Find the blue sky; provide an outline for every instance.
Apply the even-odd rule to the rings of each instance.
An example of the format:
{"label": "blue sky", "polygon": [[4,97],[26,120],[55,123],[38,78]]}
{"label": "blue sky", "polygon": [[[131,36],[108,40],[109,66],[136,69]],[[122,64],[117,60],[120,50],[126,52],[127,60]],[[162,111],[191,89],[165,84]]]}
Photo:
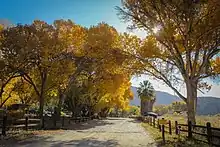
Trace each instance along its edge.
{"label": "blue sky", "polygon": [[9,20],[13,23],[31,23],[35,19],[40,19],[46,21],[50,23],[57,19],[71,19],[78,24],[88,27],[91,25],[94,25],[102,21],[106,22],[114,26],[122,31],[125,31],[126,27],[118,18],[116,14],[115,6],[120,6],[121,4],[120,0],[1,0],[0,11],[0,19],[4,18]]}
{"label": "blue sky", "polygon": [[[71,19],[76,23],[88,27],[92,25],[95,25],[100,22],[105,22],[115,27],[119,32],[123,32],[127,31],[126,29],[127,25],[120,21],[116,13],[115,7],[121,5],[121,0],[1,0],[0,9],[0,20],[5,19],[9,21],[14,24],[20,23],[24,24],[27,23],[31,23],[33,20],[38,19],[43,20],[50,23],[57,19]],[[204,95],[204,94],[199,93],[199,96],[216,96],[220,97],[220,85],[213,84],[212,90]],[[173,91],[162,83],[157,81],[151,80],[156,90],[165,91],[174,94]],[[133,78],[131,81],[134,86],[138,86],[140,82],[144,80],[149,78],[145,76],[142,76],[138,78]],[[141,31],[140,30],[132,33],[136,33],[139,37],[144,37],[145,33]],[[182,89],[182,92],[185,93],[184,89]]]}

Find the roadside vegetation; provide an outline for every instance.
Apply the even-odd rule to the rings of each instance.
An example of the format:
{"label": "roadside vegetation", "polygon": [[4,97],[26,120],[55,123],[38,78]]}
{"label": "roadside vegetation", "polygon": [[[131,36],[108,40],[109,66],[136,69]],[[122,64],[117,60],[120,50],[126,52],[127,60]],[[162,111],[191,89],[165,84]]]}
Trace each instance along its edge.
{"label": "roadside vegetation", "polygon": [[[165,120],[169,120],[171,121],[172,135],[168,134],[170,133],[165,133],[165,136],[166,144],[164,145],[162,141],[162,134],[163,133],[159,132],[158,128],[155,128],[147,123],[142,123],[142,126],[153,136],[157,143],[161,146],[170,146],[186,147],[189,146],[198,146],[205,147],[209,145],[198,141],[196,141],[196,139],[204,141],[207,141],[207,137],[201,136],[202,135],[193,134],[193,136],[194,140],[189,140],[187,136],[189,135],[185,132],[181,131],[180,135],[176,135],[175,132],[175,121],[177,121],[179,125],[180,124],[188,124],[186,105],[184,102],[179,101],[177,102],[173,102],[172,104],[168,105],[164,105],[154,106],[154,111],[160,115],[159,118],[160,119],[164,118]],[[220,128],[220,123],[219,125],[220,119],[220,114],[215,114],[217,115],[196,115],[196,125],[206,126],[207,124],[205,123],[209,122],[211,123],[211,127]],[[207,129],[199,128],[194,128],[195,133],[196,132],[205,133]],[[185,130],[189,129],[186,127],[181,125],[181,129]],[[168,131],[168,128],[165,127],[165,130]],[[219,142],[216,140],[215,140],[215,141]]]}
{"label": "roadside vegetation", "polygon": [[165,144],[163,143],[161,131],[160,133],[157,128],[153,128],[153,127],[146,123],[142,123],[142,125],[145,129],[148,133],[149,132],[154,139],[156,143],[158,146],[159,147],[190,147],[188,146],[195,147],[208,147],[208,145],[206,144],[204,144],[200,142],[193,141],[188,140],[186,136],[170,135],[167,133],[165,134],[166,142]]}
{"label": "roadside vegetation", "polygon": [[[188,122],[187,115],[187,105],[182,101],[176,101],[169,105],[160,105],[154,106],[154,112],[155,112],[160,115],[161,118],[164,118],[168,120],[171,120],[173,124],[177,121],[182,124],[186,124]],[[206,125],[207,122],[209,122],[213,125],[211,126],[214,127],[220,128],[220,114],[215,114],[217,115],[196,115],[196,124],[199,125]]]}
{"label": "roadside vegetation", "polygon": [[[201,125],[205,126],[207,122],[210,122],[212,126],[213,127],[220,128],[220,114],[215,114],[217,115],[209,115],[205,116],[204,114],[204,116],[200,115],[196,116],[196,123],[197,125]],[[164,118],[168,120],[171,120],[173,124],[175,121],[179,121],[178,122],[183,124],[187,124],[187,117],[186,115],[176,114],[166,114],[162,116]]]}

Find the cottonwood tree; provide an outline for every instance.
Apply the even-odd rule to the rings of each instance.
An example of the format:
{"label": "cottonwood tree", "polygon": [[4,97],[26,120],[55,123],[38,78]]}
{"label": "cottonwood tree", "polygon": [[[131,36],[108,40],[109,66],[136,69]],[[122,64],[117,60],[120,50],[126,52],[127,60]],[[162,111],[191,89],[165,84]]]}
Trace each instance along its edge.
{"label": "cottonwood tree", "polygon": [[97,60],[97,64],[94,72],[95,76],[95,84],[99,92],[98,97],[99,101],[96,107],[96,109],[102,110],[104,115],[112,107],[116,107],[120,109],[128,109],[129,100],[132,96],[130,89],[131,84],[130,82],[131,72],[127,69],[122,66],[127,63],[126,58],[121,52],[122,49],[127,49],[128,46],[123,46],[124,42],[123,35],[120,35],[115,28],[105,23],[101,23],[96,26],[94,26],[88,29],[88,42],[86,46],[89,52],[88,56],[92,58]]}
{"label": "cottonwood tree", "polygon": [[[4,92],[8,92],[8,87],[12,87],[14,86],[10,83],[14,83],[12,81],[19,77],[23,75],[23,70],[27,70],[30,69],[31,65],[30,62],[28,62],[26,61],[30,59],[27,55],[28,54],[20,54],[24,51],[23,50],[19,50],[15,45],[14,47],[15,40],[13,40],[13,37],[17,37],[16,32],[22,32],[22,30],[24,34],[24,28],[20,26],[18,26],[15,28],[9,27],[11,28],[2,28],[4,27],[0,25],[0,88],[1,108],[7,100],[11,98],[12,97],[8,96],[3,101],[3,98]],[[15,42],[18,43],[19,43],[19,41]],[[20,40],[22,39],[21,37]]]}
{"label": "cottonwood tree", "polygon": [[[136,46],[136,50],[133,54],[144,66],[145,64],[144,72],[162,81],[172,89],[174,90],[177,95],[187,103],[188,116],[188,120],[195,124],[195,116],[197,100],[197,89],[207,85],[203,83],[203,79],[212,76],[217,75],[212,66],[220,49],[220,0],[122,0],[122,8],[117,7],[121,19],[132,24],[129,28],[140,28],[146,31],[147,36],[140,46]],[[187,93],[185,96],[178,91],[178,84],[184,81]]]}
{"label": "cottonwood tree", "polygon": [[[129,100],[132,96],[130,89],[131,84],[130,81],[131,73],[129,69],[122,67],[125,65],[130,65],[130,59],[126,58],[127,56],[121,53],[121,49],[126,49],[132,47],[124,42],[129,42],[129,38],[124,34],[119,34],[116,29],[105,23],[101,23],[96,26],[85,28],[70,21],[60,20],[55,21],[53,25],[36,19],[32,24],[12,26],[3,31],[3,37],[1,37],[1,51],[3,54],[3,61],[0,67],[10,66],[11,71],[17,76],[20,76],[27,82],[18,84],[22,90],[27,90],[27,93],[21,92],[18,88],[15,92],[22,97],[29,96],[28,92],[35,91],[39,106],[40,116],[42,117],[45,103],[51,102],[54,106],[58,99],[58,107],[61,108],[63,98],[67,97],[67,98],[74,107],[80,107],[81,104],[90,108],[100,111],[107,112],[112,107],[116,107],[120,109],[128,109]],[[28,82],[32,87],[28,88],[25,88]],[[6,77],[10,76],[7,72]]]}
{"label": "cottonwood tree", "polygon": [[89,108],[91,112],[97,111],[97,112],[101,111],[105,114],[112,107],[117,107],[121,109],[124,109],[128,107],[130,96],[131,98],[130,85],[130,73],[122,67],[123,62],[124,64],[125,59],[120,51],[122,47],[121,45],[120,36],[116,29],[112,27],[105,23],[101,23],[97,25],[90,27],[87,32],[88,32],[86,41],[83,49],[79,50],[78,54],[80,55],[79,60],[77,60],[76,68],[76,72],[73,74],[72,79],[69,85],[69,91],[67,95],[68,102],[70,108],[78,110],[80,105]]}
{"label": "cottonwood tree", "polygon": [[[13,72],[18,71],[27,82],[32,85],[35,91],[39,101],[40,116],[44,115],[43,114],[43,110],[45,97],[48,91],[55,86],[59,84],[58,80],[58,76],[63,76],[63,72],[61,75],[61,71],[65,71],[66,74],[69,74],[69,67],[73,68],[72,67],[67,60],[66,54],[74,49],[73,43],[71,45],[65,37],[66,33],[65,30],[70,30],[74,32],[74,24],[71,26],[69,25],[60,29],[62,27],[55,25],[50,25],[42,21],[35,21],[29,25],[20,25],[13,27],[9,28],[3,32],[3,40],[1,45],[1,49],[3,54],[3,59],[13,67]],[[72,32],[72,34],[76,39],[76,36]],[[76,32],[78,35],[80,34]],[[64,62],[64,60],[68,62]]]}

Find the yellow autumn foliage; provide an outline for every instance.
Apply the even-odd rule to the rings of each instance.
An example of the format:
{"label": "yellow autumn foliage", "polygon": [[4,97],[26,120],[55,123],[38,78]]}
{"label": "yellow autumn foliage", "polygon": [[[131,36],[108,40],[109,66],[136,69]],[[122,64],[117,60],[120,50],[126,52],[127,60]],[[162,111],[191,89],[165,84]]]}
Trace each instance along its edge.
{"label": "yellow autumn foliage", "polygon": [[[34,88],[35,95],[33,99],[38,101],[43,106],[42,101],[48,102],[50,98],[58,101],[60,94],[69,94],[71,98],[77,98],[80,104],[92,106],[95,105],[96,109],[100,110],[106,108],[116,107],[120,109],[127,110],[129,109],[129,102],[133,95],[130,89],[131,85],[130,81],[133,71],[125,67],[128,66],[132,66],[133,60],[129,60],[128,55],[124,54],[124,51],[129,51],[140,45],[140,40],[137,36],[126,34],[121,34],[113,27],[105,23],[100,23],[97,25],[89,28],[85,28],[69,20],[57,20],[51,25],[39,20],[35,20],[31,25],[22,26],[11,28],[5,32],[6,41],[4,43],[5,60],[6,58],[8,63],[13,61],[17,63],[25,62],[23,57],[27,57],[27,63],[31,65],[26,68],[26,64],[23,68],[19,69],[27,75],[23,75],[26,79],[26,85],[19,87],[22,89],[26,89],[27,91],[26,95],[16,91],[11,93],[11,97],[5,104],[5,106],[15,103],[20,103],[20,96],[24,97],[29,94],[33,94],[32,92]],[[16,84],[16,78],[8,83],[2,96],[4,101],[10,93],[11,91]],[[154,45],[154,39],[145,44],[151,47]],[[16,49],[15,53],[17,56],[10,54],[15,47]],[[42,91],[43,96],[39,95]]]}
{"label": "yellow autumn foliage", "polygon": [[216,58],[213,63],[213,67],[215,72],[219,74],[220,74],[220,57],[216,57]]}

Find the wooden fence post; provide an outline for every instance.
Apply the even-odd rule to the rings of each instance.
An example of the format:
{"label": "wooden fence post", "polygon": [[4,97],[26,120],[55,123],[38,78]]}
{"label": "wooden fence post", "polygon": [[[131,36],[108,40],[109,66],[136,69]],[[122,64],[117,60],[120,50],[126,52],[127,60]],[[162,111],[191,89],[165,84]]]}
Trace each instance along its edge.
{"label": "wooden fence post", "polygon": [[159,122],[159,119],[157,119],[157,126],[158,130],[160,126]]}
{"label": "wooden fence post", "polygon": [[159,132],[163,131],[162,130],[161,125],[159,125]]}
{"label": "wooden fence post", "polygon": [[170,120],[168,121],[169,125],[169,134],[172,135],[172,130],[171,121]]}
{"label": "wooden fence post", "polygon": [[153,117],[153,127],[155,127],[155,117]]}
{"label": "wooden fence post", "polygon": [[70,125],[71,121],[71,117],[70,116],[68,122]]}
{"label": "wooden fence post", "polygon": [[211,123],[209,122],[206,123],[207,131],[207,138],[209,145],[212,145],[212,136]]}
{"label": "wooden fence post", "polygon": [[62,117],[62,127],[64,127],[64,119],[65,119],[63,115]]}
{"label": "wooden fence post", "polygon": [[175,134],[178,135],[178,123],[179,122],[175,121]]}
{"label": "wooden fence post", "polygon": [[190,121],[188,121],[188,138],[191,139],[192,139],[192,122]]}
{"label": "wooden fence post", "polygon": [[178,126],[178,131],[177,129],[178,133],[177,131],[178,137],[179,140],[180,138],[180,134],[181,126]]}
{"label": "wooden fence post", "polygon": [[55,128],[56,126],[56,117],[57,116],[53,115],[53,122]]}
{"label": "wooden fence post", "polygon": [[6,114],[3,118],[3,122],[2,131],[2,135],[5,136],[6,136],[6,132],[7,122],[7,116]]}
{"label": "wooden fence post", "polygon": [[163,123],[162,128],[162,136],[163,142],[165,145],[165,127]]}
{"label": "wooden fence post", "polygon": [[28,117],[26,115],[25,120],[25,129],[27,132],[28,128]]}
{"label": "wooden fence post", "polygon": [[42,121],[42,125],[41,128],[44,129],[45,125],[45,119],[43,115],[41,121]]}

